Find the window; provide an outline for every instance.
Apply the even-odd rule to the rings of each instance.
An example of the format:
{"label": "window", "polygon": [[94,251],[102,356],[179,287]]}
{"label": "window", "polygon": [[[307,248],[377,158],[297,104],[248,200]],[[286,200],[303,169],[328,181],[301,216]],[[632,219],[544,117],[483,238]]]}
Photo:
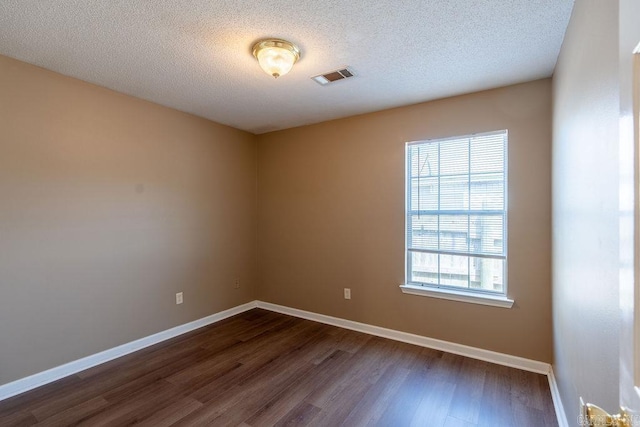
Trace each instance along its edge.
{"label": "window", "polygon": [[506,193],[507,189],[506,162],[507,130],[489,133],[435,140],[411,142],[407,144],[406,248],[407,284],[413,288],[417,286],[460,294],[502,298],[506,297],[507,227]]}

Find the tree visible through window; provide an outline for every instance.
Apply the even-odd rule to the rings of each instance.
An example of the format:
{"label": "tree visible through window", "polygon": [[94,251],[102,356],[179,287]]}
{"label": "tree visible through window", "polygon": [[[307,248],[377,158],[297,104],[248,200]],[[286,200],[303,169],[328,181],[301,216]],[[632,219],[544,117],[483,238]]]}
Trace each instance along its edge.
{"label": "tree visible through window", "polygon": [[506,198],[507,168],[506,162],[507,130],[489,133],[435,140],[411,142],[407,144],[407,216],[406,220],[407,270],[407,282],[411,284],[480,292],[506,294]]}

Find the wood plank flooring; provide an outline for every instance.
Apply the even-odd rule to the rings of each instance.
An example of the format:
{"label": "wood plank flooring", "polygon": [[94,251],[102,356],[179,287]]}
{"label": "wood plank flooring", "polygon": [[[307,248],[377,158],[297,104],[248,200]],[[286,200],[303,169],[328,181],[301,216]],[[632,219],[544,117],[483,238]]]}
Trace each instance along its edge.
{"label": "wood plank flooring", "polygon": [[274,313],[256,309],[65,378],[0,403],[0,426],[121,426],[125,425],[158,426],[390,426],[466,427],[475,426],[557,426],[547,380],[544,376]]}

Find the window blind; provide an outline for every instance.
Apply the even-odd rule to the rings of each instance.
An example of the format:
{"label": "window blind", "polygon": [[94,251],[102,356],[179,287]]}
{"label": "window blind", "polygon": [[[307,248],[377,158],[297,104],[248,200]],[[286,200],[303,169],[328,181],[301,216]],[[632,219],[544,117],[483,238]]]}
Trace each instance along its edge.
{"label": "window blind", "polygon": [[506,249],[506,234],[507,130],[436,140],[411,142],[407,144],[407,216],[406,220],[407,266],[408,282],[416,284],[446,286],[484,292],[505,293]]}

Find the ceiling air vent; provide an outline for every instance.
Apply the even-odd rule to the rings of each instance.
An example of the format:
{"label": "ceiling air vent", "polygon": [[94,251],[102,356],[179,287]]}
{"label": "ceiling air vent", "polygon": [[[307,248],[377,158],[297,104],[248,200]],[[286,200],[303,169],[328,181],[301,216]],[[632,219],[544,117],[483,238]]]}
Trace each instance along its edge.
{"label": "ceiling air vent", "polygon": [[347,67],[345,68],[329,72],[315,76],[310,77],[315,81],[321,85],[325,86],[324,85],[355,76],[353,72],[350,68]]}

